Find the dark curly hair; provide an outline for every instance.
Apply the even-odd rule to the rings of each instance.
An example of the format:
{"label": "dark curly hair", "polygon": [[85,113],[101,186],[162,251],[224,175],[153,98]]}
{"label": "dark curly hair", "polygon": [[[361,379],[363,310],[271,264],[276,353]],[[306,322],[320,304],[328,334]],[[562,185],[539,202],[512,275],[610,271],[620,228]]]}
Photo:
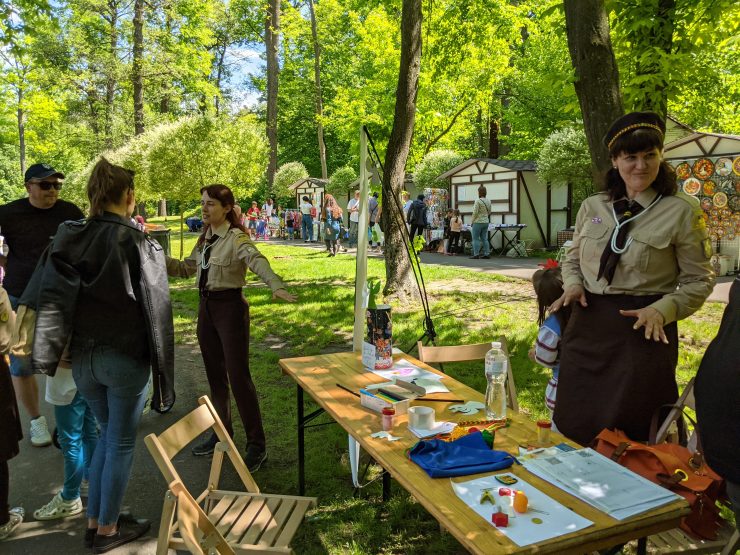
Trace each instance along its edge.
{"label": "dark curly hair", "polygon": [[[618,137],[614,142],[609,150],[610,157],[614,159],[623,153],[632,154],[651,150],[655,148],[662,151],[663,145],[663,135],[656,130],[649,128],[639,128],[635,130]],[[675,195],[678,190],[675,173],[671,165],[663,160],[660,165],[657,177],[652,184],[653,189],[659,194],[666,196]],[[604,174],[604,189],[610,196],[611,201],[626,196],[626,186],[617,168],[611,168]]]}

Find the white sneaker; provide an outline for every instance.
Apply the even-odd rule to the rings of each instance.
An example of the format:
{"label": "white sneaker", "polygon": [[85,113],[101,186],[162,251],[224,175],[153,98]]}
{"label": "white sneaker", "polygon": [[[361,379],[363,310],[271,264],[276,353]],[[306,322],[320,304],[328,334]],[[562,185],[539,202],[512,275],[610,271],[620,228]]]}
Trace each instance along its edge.
{"label": "white sneaker", "polygon": [[83,506],[80,497],[70,501],[65,501],[59,491],[49,503],[34,512],[34,518],[37,520],[50,520],[62,518],[79,514],[83,511]]}
{"label": "white sneaker", "polygon": [[0,542],[10,536],[23,521],[24,513],[24,509],[20,507],[16,507],[9,510],[9,521],[3,525],[0,525]]}
{"label": "white sneaker", "polygon": [[43,416],[39,416],[38,418],[31,420],[30,429],[30,436],[31,444],[36,447],[42,447],[50,445],[52,441],[52,439],[48,429],[46,418]]}

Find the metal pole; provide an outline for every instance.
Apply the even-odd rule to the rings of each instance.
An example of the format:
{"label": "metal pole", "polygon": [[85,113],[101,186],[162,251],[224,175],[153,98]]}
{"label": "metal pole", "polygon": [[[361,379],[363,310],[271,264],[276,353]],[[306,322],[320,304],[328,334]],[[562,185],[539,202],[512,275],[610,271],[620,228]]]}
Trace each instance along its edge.
{"label": "metal pole", "polygon": [[298,485],[299,495],[301,496],[305,495],[305,455],[304,432],[304,417],[303,394],[303,390],[300,384],[296,384],[297,390],[297,398],[298,440]]}
{"label": "metal pole", "polygon": [[367,255],[368,239],[367,235],[369,218],[368,209],[368,195],[369,189],[368,185],[367,152],[367,139],[361,125],[359,130],[360,138],[360,170],[359,175],[360,197],[358,231],[358,242],[356,258],[355,309],[355,314],[353,338],[353,351],[361,352],[364,339],[365,315],[365,301],[364,297],[367,279]]}

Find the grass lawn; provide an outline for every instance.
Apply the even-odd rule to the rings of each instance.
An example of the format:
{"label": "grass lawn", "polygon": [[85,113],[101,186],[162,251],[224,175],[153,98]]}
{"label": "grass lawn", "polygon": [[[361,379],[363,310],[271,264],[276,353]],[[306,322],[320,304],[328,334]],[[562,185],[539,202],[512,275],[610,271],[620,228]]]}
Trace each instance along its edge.
{"label": "grass lawn", "polygon": [[[256,477],[260,487],[269,492],[291,494],[297,493],[297,461],[294,382],[280,373],[278,359],[351,349],[353,323],[355,258],[347,254],[328,259],[323,251],[259,242],[259,247],[299,299],[294,305],[272,301],[270,291],[252,274],[244,291],[251,308],[251,370],[259,392],[268,440],[270,462]],[[381,486],[379,480],[366,488],[358,499],[353,496],[347,452],[347,435],[337,426],[325,426],[306,432],[306,481],[308,494],[319,498],[319,506],[302,526],[292,545],[298,553],[466,553],[452,536],[440,532],[437,522],[401,488],[394,484],[392,501],[384,505],[380,502]],[[526,355],[536,335],[536,306],[529,282],[451,267],[427,265],[423,268],[439,345],[483,342],[500,335],[507,336],[521,411],[534,420],[547,414],[543,397],[550,370],[532,364]],[[680,344],[678,377],[681,386],[694,374],[707,344],[715,336],[725,304],[708,303],[695,315],[679,324]],[[196,343],[195,326],[198,298],[194,279],[171,280],[177,342]],[[423,314],[418,304],[393,307],[394,344],[406,351],[422,333]],[[485,384],[482,363],[445,364],[448,375],[482,392]],[[384,279],[384,260],[371,258],[368,262],[368,276]],[[179,222],[171,218],[173,255],[179,254]],[[191,251],[198,234],[185,233],[185,255]],[[244,445],[244,432],[235,418],[237,445]]]}

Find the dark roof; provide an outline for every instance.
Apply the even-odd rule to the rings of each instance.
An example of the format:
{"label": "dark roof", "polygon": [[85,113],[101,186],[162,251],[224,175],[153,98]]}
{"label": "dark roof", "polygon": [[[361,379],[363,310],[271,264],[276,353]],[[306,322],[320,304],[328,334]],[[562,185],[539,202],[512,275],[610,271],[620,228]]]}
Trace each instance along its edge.
{"label": "dark roof", "polygon": [[458,173],[459,171],[479,162],[495,165],[516,171],[536,171],[537,167],[536,162],[532,161],[512,160],[481,158],[473,158],[467,160],[438,176],[437,179],[446,179]]}
{"label": "dark roof", "polygon": [[519,171],[537,171],[537,165],[535,161],[521,160],[490,159],[478,159],[488,163]]}
{"label": "dark roof", "polygon": [[287,190],[296,190],[300,186],[306,184],[307,182],[312,185],[325,186],[328,182],[328,180],[320,179],[318,178],[308,177],[306,178],[302,178],[298,180],[289,186]]}

